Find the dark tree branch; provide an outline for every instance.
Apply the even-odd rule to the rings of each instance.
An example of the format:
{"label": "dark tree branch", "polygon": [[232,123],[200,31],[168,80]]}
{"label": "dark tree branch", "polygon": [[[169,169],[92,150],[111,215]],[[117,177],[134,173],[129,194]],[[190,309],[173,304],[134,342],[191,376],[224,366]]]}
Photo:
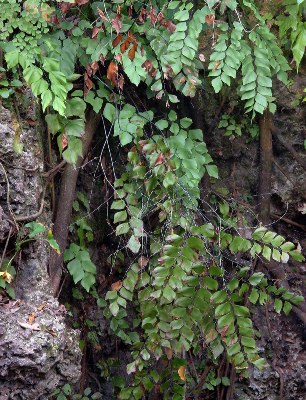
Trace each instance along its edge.
{"label": "dark tree branch", "polygon": [[263,224],[268,224],[270,221],[270,206],[271,188],[272,166],[273,161],[272,142],[272,131],[271,133],[272,119],[271,114],[267,109],[263,115],[260,119],[259,123],[260,133],[260,167],[259,190],[259,204],[258,202],[260,220],[261,220]]}
{"label": "dark tree branch", "polygon": [[59,291],[62,273],[63,254],[67,245],[69,228],[71,217],[73,200],[74,202],[75,191],[79,170],[83,163],[85,157],[88,152],[95,131],[99,122],[99,116],[92,111],[89,111],[86,116],[85,131],[83,137],[83,146],[82,157],[79,157],[75,165],[67,164],[63,173],[61,181],[60,191],[53,232],[54,237],[59,245],[61,253],[59,254],[52,250],[50,257],[49,268],[49,275],[54,296],[57,296]]}

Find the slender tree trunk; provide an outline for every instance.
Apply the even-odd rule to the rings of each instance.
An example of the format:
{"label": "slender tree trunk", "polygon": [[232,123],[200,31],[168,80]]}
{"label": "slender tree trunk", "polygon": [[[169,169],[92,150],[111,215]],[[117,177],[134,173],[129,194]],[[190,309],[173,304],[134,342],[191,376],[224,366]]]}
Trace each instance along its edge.
{"label": "slender tree trunk", "polygon": [[61,181],[60,191],[53,231],[53,234],[59,246],[61,254],[57,254],[54,250],[51,254],[49,265],[49,272],[53,294],[57,297],[60,287],[62,272],[63,255],[67,245],[69,228],[71,217],[73,201],[74,201],[75,191],[79,171],[83,163],[85,157],[89,149],[94,134],[99,122],[99,116],[92,111],[91,111],[86,115],[85,131],[83,137],[83,146],[82,157],[79,157],[75,165],[67,164],[63,173]]}
{"label": "slender tree trunk", "polygon": [[270,112],[266,110],[261,118],[259,123],[260,127],[260,170],[259,189],[259,193],[258,210],[261,222],[264,224],[268,224],[270,221],[270,208],[271,188],[272,166],[273,161],[272,142],[272,116]]}

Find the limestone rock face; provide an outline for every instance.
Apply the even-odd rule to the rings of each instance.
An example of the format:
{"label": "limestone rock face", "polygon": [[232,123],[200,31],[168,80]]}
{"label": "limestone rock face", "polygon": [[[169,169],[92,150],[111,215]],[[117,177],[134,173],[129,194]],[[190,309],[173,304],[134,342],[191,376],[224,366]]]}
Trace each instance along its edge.
{"label": "limestone rock face", "polygon": [[[21,400],[34,399],[49,399],[55,388],[69,382],[76,382],[79,378],[81,357],[78,345],[78,332],[66,328],[65,321],[65,311],[63,306],[59,306],[58,302],[51,298],[44,303],[45,307],[40,311],[40,307],[34,307],[32,302],[12,301],[4,305],[0,309],[1,314],[0,323],[0,400],[11,399]],[[30,325],[29,316],[36,314],[35,321]]]}
{"label": "limestone rock face", "polygon": [[[16,292],[16,300],[10,300],[5,296],[5,292],[0,293],[0,400],[23,400],[50,399],[54,389],[66,383],[76,383],[80,376],[81,353],[79,347],[79,332],[67,327],[65,319],[66,310],[52,295],[47,270],[50,249],[47,243],[40,241],[33,241],[22,246],[19,256],[15,258],[14,265],[17,275],[13,285]],[[40,209],[45,183],[42,176],[44,158],[42,149],[44,145],[39,134],[39,126],[29,126],[26,121],[36,119],[32,109],[23,111],[19,143],[23,149],[18,155],[14,150],[14,140],[16,143],[16,124],[13,120],[11,112],[0,104],[0,260],[8,238],[8,246],[4,257],[14,254],[14,243],[18,234],[18,229],[14,221],[16,217],[33,215]],[[47,226],[51,227],[51,214],[47,200],[45,202],[43,212],[35,219]]]}

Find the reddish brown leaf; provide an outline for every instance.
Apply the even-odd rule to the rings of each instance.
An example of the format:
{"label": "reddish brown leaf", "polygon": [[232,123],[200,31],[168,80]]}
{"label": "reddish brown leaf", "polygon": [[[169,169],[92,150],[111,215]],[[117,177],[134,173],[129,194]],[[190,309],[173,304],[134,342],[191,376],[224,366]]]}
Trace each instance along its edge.
{"label": "reddish brown leaf", "polygon": [[121,289],[122,285],[122,280],[121,282],[120,280],[116,282],[111,285],[111,289],[114,291],[119,291]]}
{"label": "reddish brown leaf", "polygon": [[109,21],[107,17],[105,15],[103,11],[98,7],[97,8],[98,13],[102,20],[107,21]]}
{"label": "reddish brown leaf", "polygon": [[51,328],[47,327],[46,328],[45,326],[44,331],[50,334],[51,336],[56,337],[57,337],[57,335],[56,331]]}
{"label": "reddish brown leaf", "polygon": [[149,261],[146,257],[142,256],[140,258],[139,256],[138,263],[141,268],[141,269],[145,267],[147,266],[145,265],[147,265]]}
{"label": "reddish brown leaf", "polygon": [[221,63],[221,61],[216,61],[213,68],[213,71],[216,71],[220,65]]}
{"label": "reddish brown leaf", "polygon": [[44,309],[47,305],[47,303],[44,303],[42,304],[38,307],[37,308],[38,312],[39,311],[45,310]]}
{"label": "reddish brown leaf", "polygon": [[152,62],[150,60],[146,60],[142,65],[142,67],[146,69],[147,72],[152,66]]}
{"label": "reddish brown leaf", "polygon": [[30,126],[36,126],[37,125],[37,121],[30,118],[26,119],[27,124]]}
{"label": "reddish brown leaf", "polygon": [[206,15],[205,20],[206,23],[210,25],[214,24],[215,22],[215,15],[213,14],[209,15]]}
{"label": "reddish brown leaf", "polygon": [[130,44],[129,40],[128,39],[120,45],[120,50],[123,55],[128,48]]}
{"label": "reddish brown leaf", "polygon": [[117,81],[117,87],[122,90],[123,90],[124,82],[125,82],[124,80],[124,76],[121,74],[120,73],[119,79]]}
{"label": "reddish brown leaf", "polygon": [[53,14],[52,13],[50,23],[55,25],[58,26],[59,26],[59,21],[57,16]]}
{"label": "reddish brown leaf", "polygon": [[99,68],[98,62],[94,61],[91,65],[91,67],[93,75],[95,75],[97,71]]}
{"label": "reddish brown leaf", "polygon": [[166,27],[167,30],[172,33],[176,30],[176,26],[173,22],[169,21],[161,20],[160,23],[162,26]]}
{"label": "reddish brown leaf", "polygon": [[70,8],[74,6],[74,3],[65,2],[61,2],[59,7],[60,7],[61,10],[64,15]]}
{"label": "reddish brown leaf", "polygon": [[154,67],[151,61],[150,60],[146,60],[142,65],[142,67],[146,69],[147,73],[152,77],[154,77],[155,76],[157,71]]}
{"label": "reddish brown leaf", "polygon": [[113,61],[111,61],[108,67],[107,72],[107,78],[115,85],[116,85],[118,70],[118,65]]}
{"label": "reddish brown leaf", "polygon": [[160,23],[164,20],[164,14],[161,12],[160,11],[157,15],[157,22]]}
{"label": "reddish brown leaf", "polygon": [[88,64],[87,63],[86,70],[88,77],[91,77],[92,75],[92,71],[91,66],[92,65]]}
{"label": "reddish brown leaf", "polygon": [[68,145],[68,140],[66,134],[64,133],[61,138],[62,152]]}
{"label": "reddish brown leaf", "polygon": [[227,325],[223,327],[220,333],[221,333],[221,335],[223,338],[226,334],[229,328],[229,325]]}
{"label": "reddish brown leaf", "polygon": [[84,77],[84,95],[86,96],[91,89],[92,89],[93,85],[92,81],[88,75],[87,72],[85,72]]}
{"label": "reddish brown leaf", "polygon": [[95,39],[100,31],[101,29],[101,27],[97,27],[97,26],[93,28],[92,33],[92,39]]}
{"label": "reddish brown leaf", "polygon": [[112,45],[114,49],[122,40],[122,35],[120,34],[116,36],[116,38],[112,41]]}
{"label": "reddish brown leaf", "polygon": [[112,26],[115,30],[118,36],[118,34],[119,34],[122,27],[122,22],[120,18],[120,14],[119,16],[118,13],[114,19],[112,19],[111,24]]}
{"label": "reddish brown leaf", "polygon": [[151,6],[150,9],[150,14],[149,12],[148,17],[150,20],[152,25],[155,25],[157,21],[157,16],[153,6]]}
{"label": "reddish brown leaf", "polygon": [[131,43],[136,40],[132,32],[130,30],[128,33],[128,38],[126,39],[130,42],[128,43]]}
{"label": "reddish brown leaf", "polygon": [[160,153],[157,158],[155,164],[155,166],[162,164],[164,160],[164,155],[161,153]]}
{"label": "reddish brown leaf", "polygon": [[133,18],[133,7],[134,6],[130,5],[128,13],[129,13],[129,17],[132,18]]}
{"label": "reddish brown leaf", "polygon": [[128,57],[129,57],[131,61],[133,61],[135,57],[135,54],[137,50],[138,45],[136,42],[131,49],[130,49],[128,53]]}
{"label": "reddish brown leaf", "polygon": [[138,17],[138,21],[141,23],[144,23],[146,19],[147,12],[145,8],[142,8]]}
{"label": "reddish brown leaf", "polygon": [[89,0],[77,0],[75,1],[77,5],[83,5],[89,2]]}
{"label": "reddish brown leaf", "polygon": [[170,360],[171,360],[173,356],[173,350],[170,348],[166,348],[168,347],[164,348],[165,353],[169,361]]}
{"label": "reddish brown leaf", "polygon": [[122,56],[120,53],[115,56],[115,60],[119,62],[120,63],[122,63]]}
{"label": "reddish brown leaf", "polygon": [[35,319],[37,315],[37,314],[33,312],[33,313],[30,314],[28,318],[28,323],[32,325],[35,321]]}

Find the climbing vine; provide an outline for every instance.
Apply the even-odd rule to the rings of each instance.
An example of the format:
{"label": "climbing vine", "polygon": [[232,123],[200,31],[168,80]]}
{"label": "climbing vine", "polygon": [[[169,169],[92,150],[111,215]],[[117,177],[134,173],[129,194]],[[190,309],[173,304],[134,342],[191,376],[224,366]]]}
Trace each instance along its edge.
{"label": "climbing vine", "polygon": [[[164,398],[185,399],[190,384],[186,360],[187,352],[204,357],[214,366],[223,354],[242,377],[247,376],[250,363],[261,369],[267,363],[256,347],[256,334],[251,317],[253,306],[272,302],[276,313],[287,313],[304,299],[285,288],[276,286],[269,276],[254,268],[255,260],[286,262],[291,258],[297,261],[304,260],[299,248],[265,227],[255,227],[251,236],[242,235],[229,204],[220,200],[216,208],[208,203],[209,213],[201,205],[200,183],[205,175],[213,181],[218,179],[218,169],[207,148],[202,130],[194,128],[192,119],[182,114],[180,107],[186,97],[193,97],[200,89],[222,94],[229,85],[241,103],[248,121],[237,124],[228,114],[222,117],[218,127],[225,128],[228,136],[241,134],[241,125],[248,125],[267,110],[274,114],[276,108],[272,85],[276,79],[287,85],[290,68],[282,43],[288,41],[298,70],[305,48],[305,23],[302,19],[305,1],[287,0],[284,5],[287,13],[275,19],[270,14],[264,15],[253,0],[191,1],[154,0],[149,3],[129,0],[104,1],[74,0],[67,1],[3,0],[1,4],[0,31],[1,68],[0,95],[5,100],[28,85],[41,104],[49,130],[57,142],[60,156],[74,166],[83,155],[83,141],[91,109],[109,126],[117,143],[127,150],[126,164],[120,177],[113,181],[114,200],[111,205],[115,235],[128,256],[123,280],[116,281],[101,303],[113,331],[131,348],[132,359],[127,372],[134,376],[128,386],[121,388],[120,399],[140,399],[157,384]],[[79,283],[88,292],[94,289],[96,269],[87,247],[91,239],[91,228],[84,223],[78,226],[79,243],[71,243],[64,253],[64,260],[75,283]],[[214,370],[201,384],[210,389],[219,384],[228,385],[226,376],[213,385]],[[167,366],[163,371],[153,366],[161,359],[167,359]],[[136,91],[142,92],[143,102],[136,101]],[[256,128],[250,127],[252,138],[257,136]],[[129,308],[136,317],[130,319]],[[230,270],[227,266],[228,259],[233,266]]]}

